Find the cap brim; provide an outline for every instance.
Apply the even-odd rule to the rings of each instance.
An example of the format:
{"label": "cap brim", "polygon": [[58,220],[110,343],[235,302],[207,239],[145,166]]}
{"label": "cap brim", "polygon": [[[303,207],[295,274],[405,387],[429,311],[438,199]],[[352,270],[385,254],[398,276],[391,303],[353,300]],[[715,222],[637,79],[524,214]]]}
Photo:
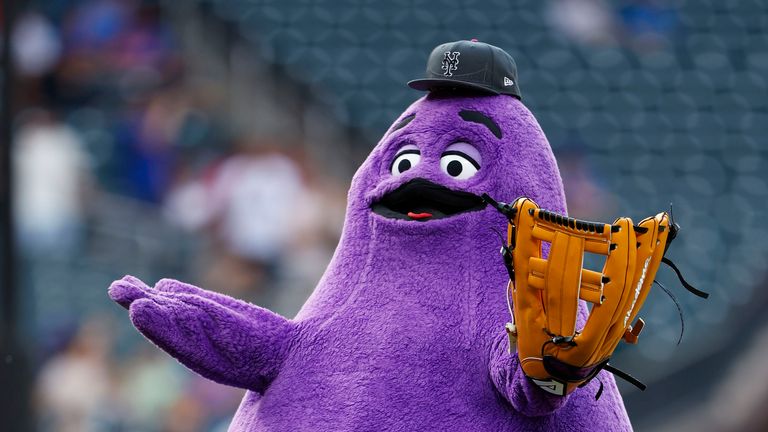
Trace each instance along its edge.
{"label": "cap brim", "polygon": [[410,88],[422,91],[430,91],[434,89],[457,88],[474,90],[495,95],[500,95],[501,93],[493,89],[483,85],[448,79],[428,78],[423,79],[410,80],[407,84]]}

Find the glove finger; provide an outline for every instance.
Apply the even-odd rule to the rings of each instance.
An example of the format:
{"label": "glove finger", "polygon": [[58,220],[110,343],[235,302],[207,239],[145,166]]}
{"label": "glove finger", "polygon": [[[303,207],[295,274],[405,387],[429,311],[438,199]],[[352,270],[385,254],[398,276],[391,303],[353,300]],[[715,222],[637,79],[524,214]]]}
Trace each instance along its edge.
{"label": "glove finger", "polygon": [[113,282],[108,289],[108,294],[111,299],[127,309],[128,309],[133,302],[142,298],[146,298],[151,296],[150,289],[146,284],[139,279],[129,275],[127,275],[122,278]]}
{"label": "glove finger", "polygon": [[155,286],[155,292],[163,295],[170,294],[170,298],[176,298],[178,294],[198,296],[218,304],[234,311],[250,316],[262,314],[263,309],[251,304],[220,293],[203,289],[187,283],[172,279],[166,279],[159,280]]}

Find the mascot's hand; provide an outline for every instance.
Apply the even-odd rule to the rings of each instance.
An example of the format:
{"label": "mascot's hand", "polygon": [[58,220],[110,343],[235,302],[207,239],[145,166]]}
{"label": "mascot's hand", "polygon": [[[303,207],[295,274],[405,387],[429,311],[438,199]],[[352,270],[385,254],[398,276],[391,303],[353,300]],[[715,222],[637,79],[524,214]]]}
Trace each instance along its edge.
{"label": "mascot's hand", "polygon": [[112,283],[109,289],[110,297],[129,311],[131,321],[142,334],[182,363],[205,377],[220,383],[256,391],[260,391],[275,377],[284,358],[295,328],[291,322],[282,317],[267,310],[233,298],[170,279],[163,279],[151,288],[135,277],[127,276]]}

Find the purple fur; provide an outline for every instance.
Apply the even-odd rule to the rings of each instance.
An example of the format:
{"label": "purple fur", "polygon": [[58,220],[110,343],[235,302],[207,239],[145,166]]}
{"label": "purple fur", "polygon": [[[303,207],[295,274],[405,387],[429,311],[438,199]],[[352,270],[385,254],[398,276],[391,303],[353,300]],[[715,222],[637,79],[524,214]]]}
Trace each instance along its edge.
{"label": "purple fur", "polygon": [[[504,325],[509,319],[504,296],[507,276],[498,253],[500,241],[493,229],[506,230],[506,220],[491,208],[424,222],[390,219],[371,212],[370,203],[412,178],[423,178],[453,189],[482,193],[510,202],[519,196],[529,196],[544,208],[565,214],[565,200],[557,165],[545,137],[532,114],[517,100],[508,96],[439,98],[431,95],[416,102],[400,117],[417,114],[407,126],[387,133],[355,175],[351,186],[343,236],[328,269],[310,298],[292,321],[255,306],[171,280],[162,280],[153,290],[132,277],[116,281],[109,290],[113,299],[129,309],[132,323],[147,337],[191,369],[215,381],[248,389],[229,430],[234,431],[368,431],[455,430],[459,431],[632,430],[612,375],[600,373],[605,389],[600,401],[594,400],[599,384],[597,379],[565,398],[548,394],[531,383],[520,371],[516,354],[509,354]],[[470,142],[480,151],[483,163],[476,176],[459,181],[441,172],[439,161],[444,148],[457,141]],[[398,148],[411,143],[421,149],[421,162],[398,177],[390,175],[390,166]],[[504,135],[499,140],[484,125],[463,121],[457,113],[469,109],[483,112],[498,123]]]}

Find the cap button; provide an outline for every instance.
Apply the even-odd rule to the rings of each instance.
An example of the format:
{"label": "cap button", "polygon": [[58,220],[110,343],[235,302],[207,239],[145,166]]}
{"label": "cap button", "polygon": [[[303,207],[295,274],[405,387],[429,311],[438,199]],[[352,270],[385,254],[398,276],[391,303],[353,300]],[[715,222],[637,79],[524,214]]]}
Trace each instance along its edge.
{"label": "cap button", "polygon": [[478,42],[478,39],[477,38],[473,38],[469,41],[474,42]]}

